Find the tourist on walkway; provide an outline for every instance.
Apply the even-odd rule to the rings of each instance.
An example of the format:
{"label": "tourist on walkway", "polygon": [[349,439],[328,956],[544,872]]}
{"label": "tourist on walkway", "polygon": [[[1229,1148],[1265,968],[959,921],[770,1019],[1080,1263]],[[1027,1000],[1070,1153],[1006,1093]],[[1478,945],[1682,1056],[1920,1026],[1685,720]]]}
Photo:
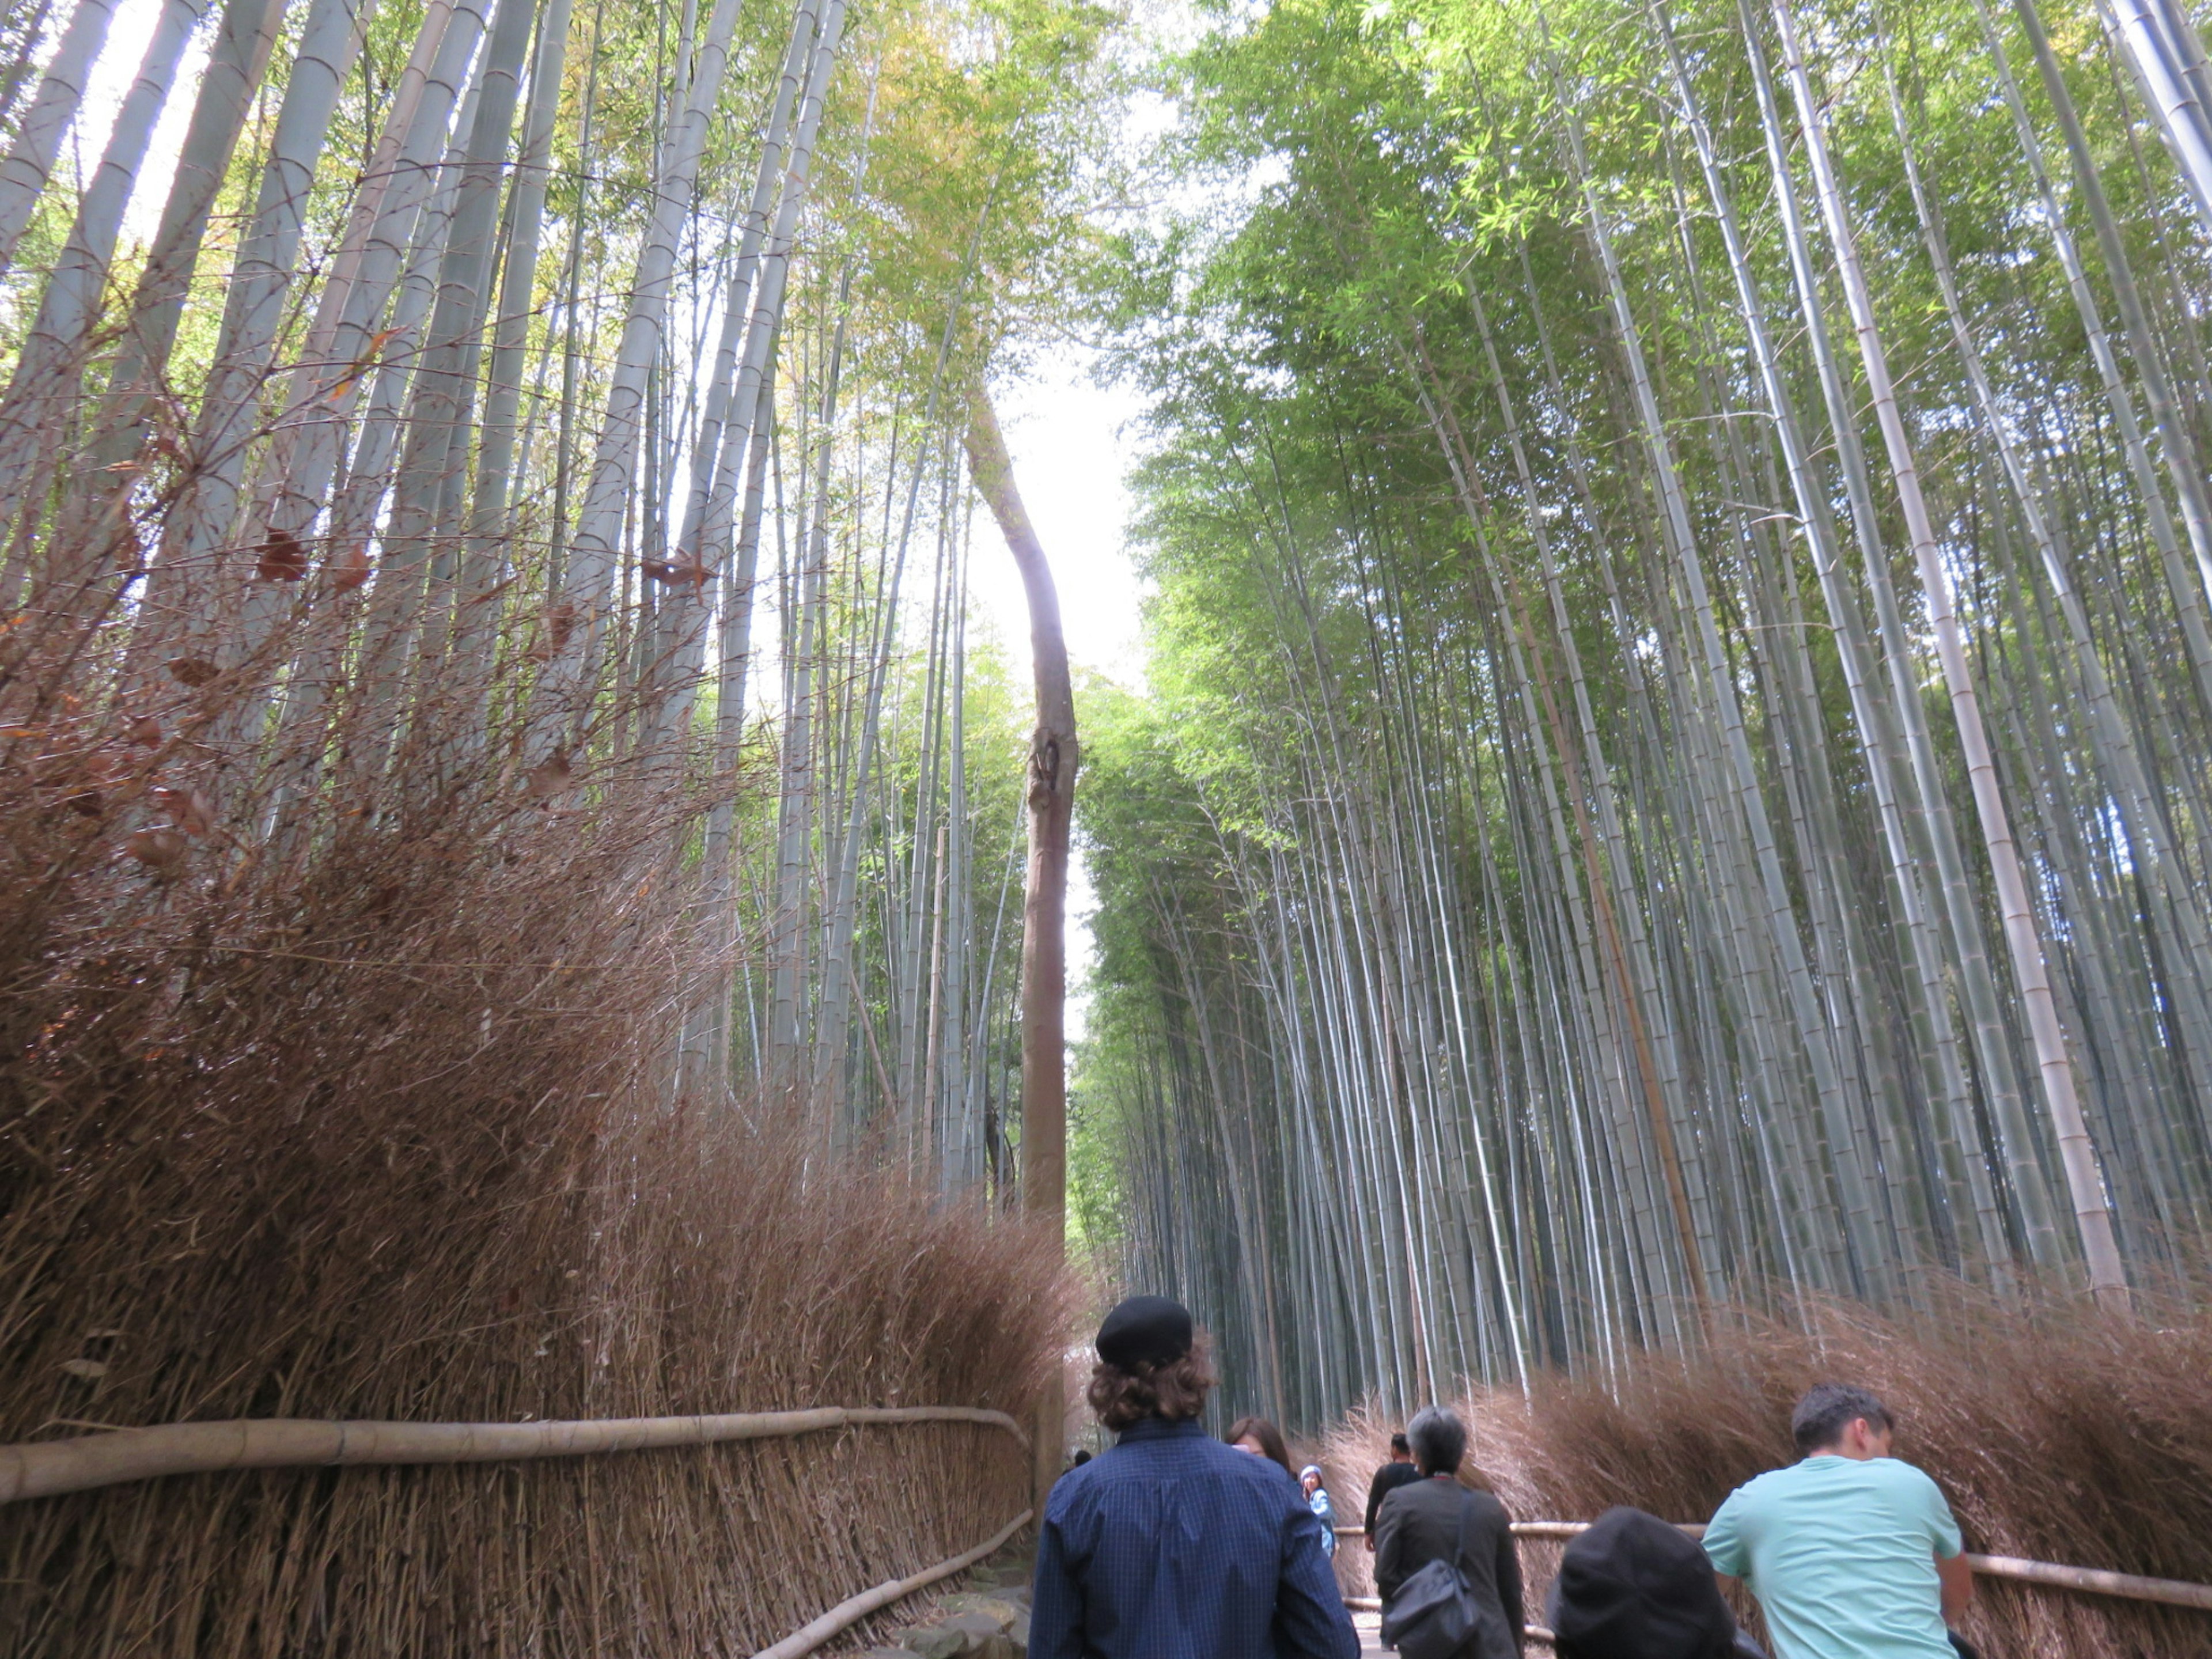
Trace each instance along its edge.
{"label": "tourist on walkway", "polygon": [[1449,1659],[1518,1659],[1524,1622],[1522,1585],[1510,1516],[1493,1493],[1462,1485],[1459,1477],[1468,1441],[1467,1427],[1455,1413],[1432,1406],[1415,1415],[1407,1432],[1421,1479],[1398,1487],[1385,1496],[1377,1515],[1375,1577],[1382,1597],[1386,1640],[1407,1611],[1401,1594],[1420,1570],[1434,1561],[1456,1567],[1470,1593],[1475,1615],[1473,1630]]}
{"label": "tourist on walkway", "polygon": [[1188,1311],[1165,1297],[1138,1297],[1121,1304],[1100,1328],[1088,1402],[1118,1443],[1054,1486],[1039,1534],[1029,1653],[1040,1659],[1358,1659],[1359,1642],[1319,1543],[1318,1523],[1291,1478],[1266,1457],[1249,1455],[1211,1437],[1196,1420],[1216,1380]]}
{"label": "tourist on walkway", "polygon": [[1308,1506],[1321,1522],[1324,1553],[1333,1559],[1336,1548],[1335,1518],[1332,1500],[1324,1486],[1322,1472],[1318,1465],[1308,1465],[1299,1472],[1297,1478]]}
{"label": "tourist on walkway", "polygon": [[1240,1450],[1267,1458],[1296,1478],[1285,1441],[1279,1427],[1267,1419],[1255,1415],[1238,1418],[1224,1437],[1225,1443]]}
{"label": "tourist on walkway", "polygon": [[1972,1573],[1963,1557],[1961,1534],[1942,1492],[1924,1472],[1890,1456],[1893,1420],[1876,1396],[1856,1387],[1822,1383],[1805,1395],[1792,1417],[1792,1433],[1802,1461],[1759,1476],[1732,1493],[1712,1518],[1703,1540],[1705,1552],[1723,1580],[1741,1579],[1760,1601],[1778,1659],[1954,1659],[1946,1626],[1963,1614],[1972,1595]]}
{"label": "tourist on walkway", "polygon": [[1422,1478],[1413,1462],[1409,1442],[1405,1432],[1398,1431],[1390,1436],[1390,1461],[1378,1468],[1372,1477],[1364,1511],[1364,1528],[1365,1547],[1370,1553],[1375,1550],[1377,1512],[1384,1498],[1400,1486]]}
{"label": "tourist on walkway", "polygon": [[1558,1659],[1764,1659],[1757,1647],[1742,1637],[1703,1551],[1680,1528],[1638,1509],[1611,1509],[1566,1547],[1548,1599],[1546,1623],[1553,1631]]}

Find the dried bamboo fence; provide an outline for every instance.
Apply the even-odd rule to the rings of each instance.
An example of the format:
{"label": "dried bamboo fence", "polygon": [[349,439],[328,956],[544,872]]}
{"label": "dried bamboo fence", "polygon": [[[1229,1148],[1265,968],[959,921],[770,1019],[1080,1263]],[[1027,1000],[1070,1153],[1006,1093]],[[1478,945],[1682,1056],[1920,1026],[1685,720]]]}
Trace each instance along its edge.
{"label": "dried bamboo fence", "polygon": [[[1025,1448],[1030,1438],[1011,1414],[968,1406],[896,1407],[820,1407],[793,1411],[532,1423],[449,1423],[238,1419],[116,1431],[61,1441],[0,1446],[0,1505],[185,1474],[262,1469],[513,1462],[805,1436],[850,1427],[959,1422],[1001,1429]],[[847,1599],[757,1656],[757,1659],[798,1659],[872,1614],[989,1557],[1031,1520],[1034,1511],[1025,1509],[982,1544],[915,1573],[890,1579]]]}
{"label": "dried bamboo fence", "polygon": [[[139,1653],[169,1659],[244,1659],[267,1652],[421,1656],[526,1651],[568,1659],[615,1650],[749,1656],[812,1620],[843,1595],[967,1550],[1025,1507],[1027,1458],[1008,1425],[1060,1337],[1059,1278],[1018,1224],[938,1204],[933,1190],[841,1163],[800,1178],[804,1144],[714,1113],[602,1098],[584,1110],[495,1111],[503,1098],[464,1090],[474,1113],[448,1113],[443,1196],[408,1183],[409,1159],[382,1155],[402,1105],[213,1130],[219,1146],[167,1136],[165,1164],[135,1183],[102,1168],[33,1190],[42,1252],[8,1257],[25,1294],[9,1344],[0,1480],[15,1494],[0,1542],[0,1656]],[[723,1437],[748,1425],[713,1416],[736,1401],[775,1412],[806,1437]],[[361,1467],[371,1456],[481,1457],[623,1445],[632,1454]],[[159,1256],[130,1245],[133,1216],[192,1217]],[[906,1401],[999,1408],[966,1420],[912,1420]],[[172,1431],[83,1431],[198,1419],[192,1455]],[[239,1419],[252,1420],[258,1448],[205,1443]],[[204,1461],[235,1465],[187,1479],[111,1480],[183,1471]],[[879,1409],[832,1414],[797,1409],[825,1400]]]}

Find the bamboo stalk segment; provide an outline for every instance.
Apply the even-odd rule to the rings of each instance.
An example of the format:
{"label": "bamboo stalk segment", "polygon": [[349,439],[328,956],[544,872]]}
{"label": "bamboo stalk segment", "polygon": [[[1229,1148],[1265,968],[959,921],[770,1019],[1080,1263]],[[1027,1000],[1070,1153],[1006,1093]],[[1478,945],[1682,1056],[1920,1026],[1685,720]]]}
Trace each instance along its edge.
{"label": "bamboo stalk segment", "polygon": [[847,1427],[939,1422],[965,1422],[1000,1428],[1025,1443],[1028,1436],[1006,1413],[959,1406],[878,1408],[824,1407],[795,1411],[527,1423],[428,1424],[295,1419],[240,1419],[125,1430],[48,1443],[27,1443],[0,1447],[0,1504],[176,1474],[250,1468],[456,1463],[551,1458],[801,1435]]}
{"label": "bamboo stalk segment", "polygon": [[2127,1599],[2212,1611],[2212,1586],[2020,1559],[1971,1554],[1966,1557],[1975,1574]]}
{"label": "bamboo stalk segment", "polygon": [[888,1581],[846,1600],[789,1636],[755,1656],[755,1659],[792,1659],[810,1653],[864,1617],[985,1559],[1000,1548],[1031,1519],[1035,1510],[1026,1509],[998,1533],[974,1549],[902,1579]]}
{"label": "bamboo stalk segment", "polygon": [[1578,1535],[1592,1523],[1580,1522],[1535,1522],[1512,1523],[1511,1531],[1517,1537],[1554,1539],[1569,1539]]}

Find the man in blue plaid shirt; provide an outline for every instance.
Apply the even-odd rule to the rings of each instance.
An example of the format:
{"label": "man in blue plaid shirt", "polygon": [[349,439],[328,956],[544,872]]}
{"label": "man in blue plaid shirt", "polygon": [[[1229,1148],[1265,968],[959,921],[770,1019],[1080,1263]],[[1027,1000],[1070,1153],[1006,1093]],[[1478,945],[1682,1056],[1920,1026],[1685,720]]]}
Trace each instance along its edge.
{"label": "man in blue plaid shirt", "polygon": [[1103,1425],[1120,1437],[1114,1449],[1060,1478],[1049,1498],[1038,1544],[1030,1648],[1030,1659],[1358,1659],[1360,1646],[1324,1551],[1321,1524],[1292,1479],[1269,1458],[1250,1456],[1212,1438],[1196,1420],[1215,1379],[1188,1312],[1166,1297],[1137,1297],[1120,1304],[1100,1328],[1088,1401]]}

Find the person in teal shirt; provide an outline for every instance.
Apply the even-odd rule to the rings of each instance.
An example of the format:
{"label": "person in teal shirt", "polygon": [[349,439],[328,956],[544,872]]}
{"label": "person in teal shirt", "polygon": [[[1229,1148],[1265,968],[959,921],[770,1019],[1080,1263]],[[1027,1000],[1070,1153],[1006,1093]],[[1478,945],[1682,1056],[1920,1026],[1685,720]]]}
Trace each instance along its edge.
{"label": "person in teal shirt", "polygon": [[1880,1400],[1863,1389],[1826,1383],[1811,1389],[1793,1413],[1792,1430],[1801,1462],[1759,1476],[1729,1494],[1705,1529],[1703,1547],[1723,1584],[1741,1579],[1759,1601],[1779,1659],[1954,1659],[1947,1626],[1962,1615],[1972,1595],[1972,1576],[1957,1524],[1940,1489],[1923,1471],[1889,1455],[1894,1424]]}

